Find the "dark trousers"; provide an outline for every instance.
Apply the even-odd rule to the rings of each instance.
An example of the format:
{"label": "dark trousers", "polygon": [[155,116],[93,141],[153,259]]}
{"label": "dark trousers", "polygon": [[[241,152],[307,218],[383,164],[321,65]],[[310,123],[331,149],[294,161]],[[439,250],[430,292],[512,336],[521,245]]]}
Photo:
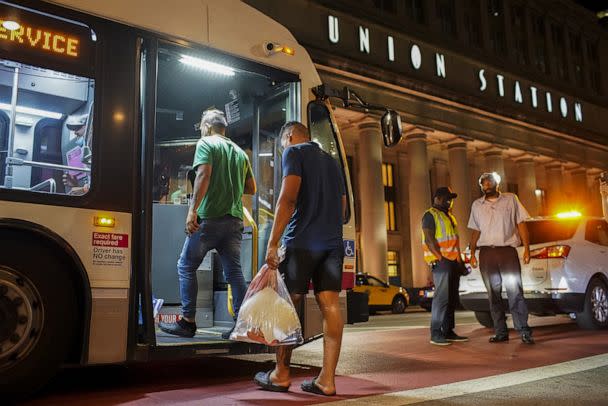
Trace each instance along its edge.
{"label": "dark trousers", "polygon": [[458,302],[458,294],[460,276],[457,261],[451,261],[444,258],[435,265],[432,269],[433,280],[435,287],[432,304],[431,315],[431,338],[443,337],[448,333],[452,331],[455,326],[454,312]]}
{"label": "dark trousers", "polygon": [[516,330],[523,334],[531,332],[528,322],[528,310],[524,299],[521,275],[520,261],[516,249],[512,247],[480,247],[479,261],[481,274],[488,293],[490,308],[495,330],[497,335],[506,335],[508,332],[501,294],[503,283],[507,294],[509,308]]}

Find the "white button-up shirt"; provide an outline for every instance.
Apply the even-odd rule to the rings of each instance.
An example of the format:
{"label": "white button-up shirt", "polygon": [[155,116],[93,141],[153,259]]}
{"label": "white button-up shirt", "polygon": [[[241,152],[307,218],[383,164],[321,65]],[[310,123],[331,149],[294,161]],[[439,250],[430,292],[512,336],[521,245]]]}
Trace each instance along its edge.
{"label": "white button-up shirt", "polygon": [[518,231],[517,226],[530,216],[515,194],[509,193],[500,193],[498,199],[492,202],[488,200],[484,196],[474,201],[472,205],[468,228],[475,230],[480,231],[480,236],[477,244],[479,247],[484,246],[494,246],[498,247],[507,246],[516,247],[522,244]]}

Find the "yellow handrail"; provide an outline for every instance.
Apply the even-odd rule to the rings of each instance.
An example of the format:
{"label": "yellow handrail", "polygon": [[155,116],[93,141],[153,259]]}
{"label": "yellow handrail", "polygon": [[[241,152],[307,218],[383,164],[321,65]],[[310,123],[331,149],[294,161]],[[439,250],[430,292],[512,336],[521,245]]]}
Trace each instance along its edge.
{"label": "yellow handrail", "polygon": [[[258,269],[258,227],[254,220],[252,216],[249,212],[245,206],[243,209],[244,215],[248,222],[252,228],[252,258],[251,262],[252,266],[252,279],[256,276]],[[229,314],[234,317],[235,315],[233,304],[233,299],[231,286],[228,283],[227,301],[227,305]]]}
{"label": "yellow handrail", "polygon": [[252,228],[252,262],[251,260],[252,268],[252,279],[257,274],[258,268],[258,227],[254,220],[252,216],[249,212],[246,207],[243,207],[244,215],[247,220]]}

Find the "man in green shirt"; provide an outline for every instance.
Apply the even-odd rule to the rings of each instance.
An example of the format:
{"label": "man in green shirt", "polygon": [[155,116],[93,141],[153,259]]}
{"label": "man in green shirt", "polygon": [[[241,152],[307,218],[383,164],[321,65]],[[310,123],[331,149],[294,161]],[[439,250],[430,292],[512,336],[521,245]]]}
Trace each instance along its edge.
{"label": "man in green shirt", "polygon": [[[160,323],[161,330],[171,334],[186,337],[193,337],[196,332],[195,318],[197,289],[196,271],[209,250],[216,249],[219,255],[225,276],[233,291],[234,309],[237,315],[246,291],[246,286],[241,267],[240,256],[243,227],[243,217],[242,194],[255,194],[256,186],[248,156],[241,148],[225,136],[227,122],[224,113],[216,109],[210,109],[203,113],[201,121],[201,138],[197,143],[193,166],[196,173],[193,190],[193,194],[186,221],[186,238],[183,249],[177,264],[182,305],[182,318],[175,323]],[[224,332],[221,337],[227,339],[231,332]]]}

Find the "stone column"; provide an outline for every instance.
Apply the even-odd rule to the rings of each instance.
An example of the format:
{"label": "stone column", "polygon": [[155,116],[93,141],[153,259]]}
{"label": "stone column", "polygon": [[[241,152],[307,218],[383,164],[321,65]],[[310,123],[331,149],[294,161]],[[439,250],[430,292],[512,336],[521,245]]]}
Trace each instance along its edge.
{"label": "stone column", "polygon": [[449,177],[448,164],[445,160],[437,158],[433,160],[433,169],[432,167],[434,184],[433,187],[435,188],[443,186],[449,186]]}
{"label": "stone column", "polygon": [[384,188],[382,180],[382,135],[378,122],[375,120],[361,123],[359,127],[359,153],[358,157],[360,197],[361,203],[361,252],[363,271],[378,277],[384,280],[388,280],[387,261],[387,236],[384,203]]}
{"label": "stone column", "polygon": [[590,209],[587,214],[592,215],[603,215],[608,216],[608,211],[603,212],[608,209],[608,201],[606,198],[606,196],[601,194],[599,178],[602,171],[595,169],[591,169],[587,171],[587,175],[589,203]]}
{"label": "stone column", "polygon": [[589,190],[587,183],[587,170],[584,168],[577,168],[570,172],[573,197],[573,204],[575,209],[585,214],[589,214],[593,208],[590,207]]}
{"label": "stone column", "polygon": [[526,157],[516,161],[518,170],[518,197],[524,206],[533,217],[539,215],[538,199],[535,193],[537,186],[536,182],[535,163],[532,157]]}
{"label": "stone column", "polygon": [[471,196],[469,168],[469,163],[467,159],[467,153],[466,142],[462,141],[458,141],[448,145],[448,154],[450,173],[450,185],[453,190],[459,196],[455,199],[452,211],[457,221],[460,237],[460,243],[462,251],[469,243],[470,232],[467,227],[471,205]]}
{"label": "stone column", "polygon": [[401,249],[402,253],[402,257],[407,259],[407,261],[402,261],[401,272],[401,276],[402,286],[413,287],[412,262],[409,260],[412,256],[412,249],[410,228],[416,225],[410,222],[409,186],[409,161],[406,152],[398,152],[398,158],[399,182],[398,191],[400,211],[399,222],[400,228],[399,228],[402,240],[402,244]]}
{"label": "stone column", "polygon": [[547,188],[546,197],[548,213],[551,215],[563,209],[564,198],[563,187],[563,170],[561,162],[554,162],[549,164],[545,167],[547,183]]}
{"label": "stone column", "polygon": [[503,154],[502,150],[498,149],[493,149],[485,153],[485,165],[488,172],[495,172],[499,174],[501,178],[500,190],[504,191],[508,191],[507,186],[507,181],[505,173],[504,164]]}
{"label": "stone column", "polygon": [[421,220],[424,213],[431,205],[431,197],[429,173],[427,158],[427,136],[423,131],[418,129],[411,132],[406,139],[407,151],[410,165],[409,178],[409,196],[410,230],[412,253],[412,265],[413,287],[425,287],[430,279],[430,271],[424,259],[421,243],[422,241]]}

